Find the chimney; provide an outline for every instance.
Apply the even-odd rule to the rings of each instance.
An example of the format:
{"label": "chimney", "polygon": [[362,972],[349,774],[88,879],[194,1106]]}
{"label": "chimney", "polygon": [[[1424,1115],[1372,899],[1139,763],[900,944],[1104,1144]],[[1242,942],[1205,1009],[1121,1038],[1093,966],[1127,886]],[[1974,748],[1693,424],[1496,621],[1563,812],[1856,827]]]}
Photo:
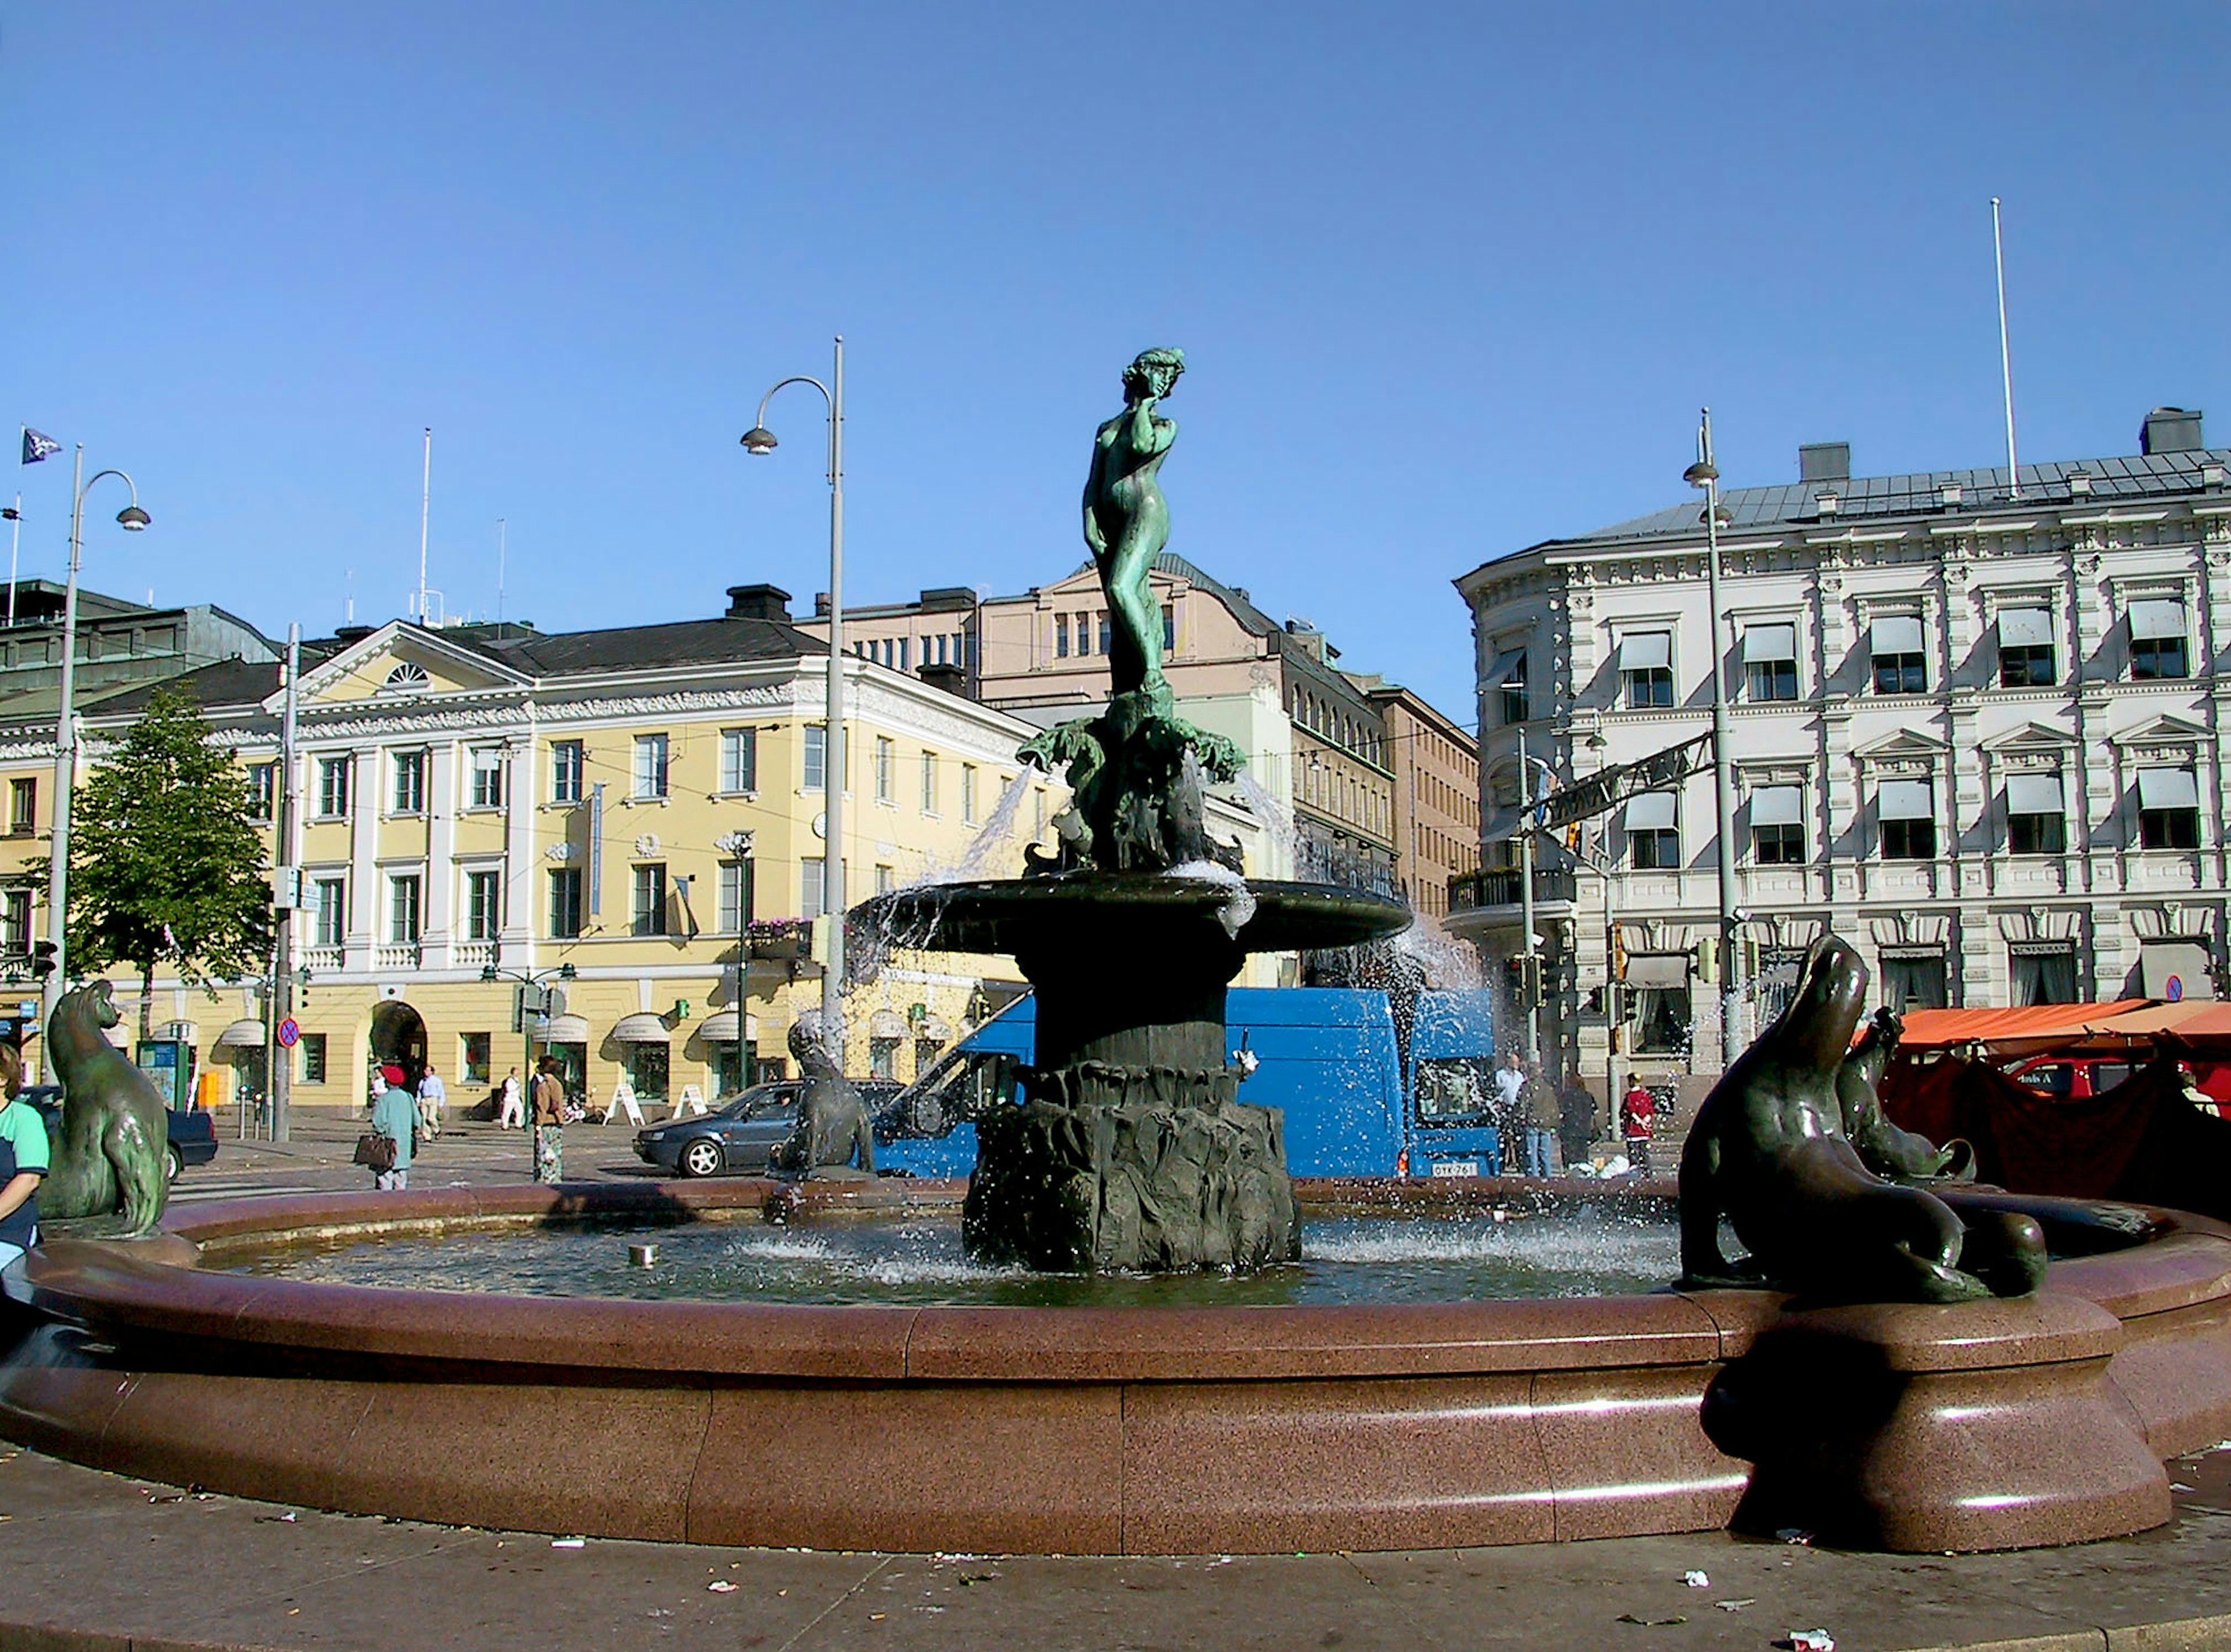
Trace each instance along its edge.
{"label": "chimney", "polygon": [[918,608],[924,612],[965,611],[973,608],[976,603],[975,591],[970,587],[925,588],[920,591]]}
{"label": "chimney", "polygon": [[2144,417],[2141,430],[2141,453],[2147,455],[2199,450],[2204,447],[2202,431],[2202,410],[2157,406]]}
{"label": "chimney", "polygon": [[921,681],[931,687],[960,698],[968,698],[966,671],[958,663],[922,664],[917,674]]}
{"label": "chimney", "polygon": [[1801,483],[1842,482],[1850,481],[1850,444],[1846,442],[1801,444],[1798,450]]}
{"label": "chimney", "polygon": [[730,619],[754,619],[789,623],[792,617],[788,609],[790,593],[770,584],[760,583],[730,587],[726,590],[730,603],[724,616]]}
{"label": "chimney", "polygon": [[830,592],[825,591],[815,593],[814,604],[814,616],[818,618],[826,618],[831,616],[832,604]]}

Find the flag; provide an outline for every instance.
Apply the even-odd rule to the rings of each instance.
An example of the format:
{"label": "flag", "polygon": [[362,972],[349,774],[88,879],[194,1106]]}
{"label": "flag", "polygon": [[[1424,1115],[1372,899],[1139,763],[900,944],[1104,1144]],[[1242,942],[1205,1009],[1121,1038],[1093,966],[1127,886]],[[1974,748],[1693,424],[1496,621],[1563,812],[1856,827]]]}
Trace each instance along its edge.
{"label": "flag", "polygon": [[23,429],[22,464],[27,465],[40,461],[61,450],[61,443],[25,425]]}

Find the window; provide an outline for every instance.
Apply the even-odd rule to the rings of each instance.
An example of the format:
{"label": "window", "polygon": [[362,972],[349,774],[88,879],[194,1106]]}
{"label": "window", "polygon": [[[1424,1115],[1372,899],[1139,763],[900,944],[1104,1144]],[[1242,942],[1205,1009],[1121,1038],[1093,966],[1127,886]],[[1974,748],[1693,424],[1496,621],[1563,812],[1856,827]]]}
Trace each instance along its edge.
{"label": "window", "polygon": [[639,1101],[663,1101],[668,1098],[669,1081],[669,1045],[664,1041],[630,1043],[625,1046],[624,1062],[631,1087]]}
{"label": "window", "polygon": [[505,800],[505,753],[501,746],[474,747],[469,753],[469,806],[475,809],[497,809],[502,807]]}
{"label": "window", "polygon": [[2134,680],[2183,679],[2189,675],[2186,613],[2183,603],[2175,598],[2133,601],[2130,609],[2131,643],[2131,674]]}
{"label": "window", "polygon": [[466,873],[467,938],[475,941],[493,941],[498,939],[501,927],[501,890],[500,869],[474,869]]}
{"label": "window", "polygon": [[962,764],[960,770],[960,813],[963,823],[973,824],[977,823],[977,768],[974,765]]}
{"label": "window", "polygon": [[896,870],[892,865],[878,863],[875,868],[875,893],[879,895],[891,894],[896,888]]}
{"label": "window", "polygon": [[577,803],[582,800],[585,772],[585,753],[583,743],[578,739],[553,742],[552,748],[552,802],[560,803]]}
{"label": "window", "polygon": [[10,832],[11,836],[30,836],[36,832],[37,816],[37,782],[36,777],[11,779],[10,786]]}
{"label": "window", "polygon": [[1927,860],[1935,857],[1936,849],[1932,782],[1925,779],[1896,779],[1882,781],[1877,789],[1880,855],[1886,860]]}
{"label": "window", "polygon": [[886,1081],[896,1081],[896,1055],[903,1041],[896,1038],[874,1037],[870,1040],[870,1063],[871,1078]]}
{"label": "window", "polygon": [[2008,821],[2008,850],[2013,855],[2061,855],[2066,851],[2065,801],[2061,778],[2058,775],[2020,774],[2008,776],[2005,791]]}
{"label": "window", "polygon": [[31,892],[28,889],[9,889],[0,898],[0,951],[13,956],[28,955],[31,944]]}
{"label": "window", "polygon": [[315,944],[323,947],[339,948],[345,944],[347,920],[345,880],[338,878],[320,878],[314,881],[312,889]]}
{"label": "window", "polygon": [[1680,863],[1680,843],[1677,823],[1677,794],[1670,791],[1641,793],[1627,801],[1624,819],[1629,843],[1631,865],[1637,869],[1678,869]]}
{"label": "window", "polygon": [[728,794],[756,792],[756,730],[749,728],[723,730],[721,738],[720,791]]}
{"label": "window", "polygon": [[1631,709],[1669,707],[1674,704],[1672,665],[1672,633],[1668,631],[1631,632],[1619,641],[1619,662],[1626,707]]}
{"label": "window", "polygon": [[747,860],[722,862],[719,868],[717,926],[721,933],[740,934],[753,916],[753,861]]}
{"label": "window", "polygon": [[2002,610],[1997,616],[2001,685],[2007,687],[2050,687],[2057,678],[2052,612],[2042,606]]}
{"label": "window", "polygon": [[421,938],[422,904],[422,879],[417,874],[392,875],[390,880],[390,903],[388,938],[391,944],[416,944]]}
{"label": "window", "polygon": [[1794,623],[1778,623],[1745,626],[1743,636],[1747,698],[1752,702],[1794,701],[1799,695],[1795,644],[1796,629]]}
{"label": "window", "polygon": [[874,763],[875,797],[878,802],[889,803],[895,801],[895,744],[889,738],[878,737],[875,743]]}
{"label": "window", "polygon": [[383,682],[383,691],[406,692],[428,688],[431,683],[430,676],[424,668],[414,662],[404,661],[393,667]]}
{"label": "window", "polygon": [[631,933],[639,936],[655,936],[667,934],[668,879],[665,863],[637,864],[633,869],[633,898]]}
{"label": "window", "polygon": [[1070,653],[1070,638],[1069,617],[1065,615],[1056,615],[1055,619],[1055,654],[1057,658],[1067,658]]}
{"label": "window", "polygon": [[417,751],[392,753],[392,783],[391,795],[391,811],[397,815],[416,815],[424,813],[427,752]]}
{"label": "window", "polygon": [[576,939],[581,935],[583,926],[583,872],[578,868],[553,868],[549,874],[549,933],[553,939]]}
{"label": "window", "polygon": [[2137,776],[2139,807],[2141,847],[2150,849],[2189,849],[2198,847],[2197,793],[2195,770],[2186,767],[2141,768]]}
{"label": "window", "polygon": [[933,752],[925,750],[921,755],[921,808],[924,814],[936,814],[938,807],[936,758]]}
{"label": "window", "polygon": [[1174,604],[1165,603],[1161,607],[1162,627],[1162,649],[1166,654],[1174,652],[1175,649],[1175,616]]}
{"label": "window", "polygon": [[1881,957],[1882,993],[1884,1003],[1895,1012],[1902,1014],[1912,1009],[1939,1009],[1948,1007],[1946,960],[1942,951],[1886,952]]}
{"label": "window", "polygon": [[1109,654],[1111,643],[1111,624],[1109,616],[1105,611],[1098,615],[1097,626],[1097,651],[1103,657]]}
{"label": "window", "polygon": [[669,739],[664,733],[637,736],[634,742],[633,797],[639,799],[660,799],[668,797],[669,764]]}
{"label": "window", "polygon": [[1799,865],[1804,861],[1803,789],[1795,785],[1762,787],[1750,795],[1750,819],[1755,861],[1762,865]]}
{"label": "window", "polygon": [[320,758],[318,761],[318,815],[324,818],[345,817],[349,811],[351,758],[346,756]]}
{"label": "window", "polygon": [[467,1032],[460,1035],[460,1055],[457,1071],[462,1083],[482,1084],[489,1082],[492,1047],[492,1035],[487,1032]]}
{"label": "window", "polygon": [[809,791],[827,790],[827,730],[824,725],[807,725],[804,730],[803,760],[803,789]]}
{"label": "window", "polygon": [[2009,948],[2010,982],[2014,1003],[2019,1007],[2042,1004],[2072,1003],[2078,1001],[2075,952],[2073,942],[2014,942]]}
{"label": "window", "polygon": [[1882,694],[1924,693],[1927,687],[1922,620],[1915,615],[1879,617],[1872,623],[1870,642],[1874,692]]}
{"label": "window", "polygon": [[825,863],[821,859],[812,859],[801,862],[800,898],[800,914],[806,919],[818,918],[824,913]]}
{"label": "window", "polygon": [[[276,818],[278,768],[276,763],[251,764],[247,771],[247,797],[250,819],[261,822]],[[19,780],[11,783],[10,831],[18,835],[32,830],[36,810],[36,782]]]}
{"label": "window", "polygon": [[1505,655],[1498,663],[1502,720],[1506,726],[1523,723],[1529,720],[1530,709],[1529,689],[1529,656],[1523,649]]}

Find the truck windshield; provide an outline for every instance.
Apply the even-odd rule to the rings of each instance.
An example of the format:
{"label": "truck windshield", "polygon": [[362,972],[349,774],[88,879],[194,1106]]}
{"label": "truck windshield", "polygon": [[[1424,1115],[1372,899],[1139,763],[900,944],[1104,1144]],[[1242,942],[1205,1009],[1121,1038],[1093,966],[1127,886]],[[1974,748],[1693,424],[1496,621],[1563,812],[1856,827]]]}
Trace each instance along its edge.
{"label": "truck windshield", "polygon": [[1416,1110],[1419,1123],[1445,1125],[1481,1121],[1491,1117],[1492,1089],[1481,1069],[1485,1063],[1477,1058],[1453,1058],[1419,1062],[1416,1079]]}

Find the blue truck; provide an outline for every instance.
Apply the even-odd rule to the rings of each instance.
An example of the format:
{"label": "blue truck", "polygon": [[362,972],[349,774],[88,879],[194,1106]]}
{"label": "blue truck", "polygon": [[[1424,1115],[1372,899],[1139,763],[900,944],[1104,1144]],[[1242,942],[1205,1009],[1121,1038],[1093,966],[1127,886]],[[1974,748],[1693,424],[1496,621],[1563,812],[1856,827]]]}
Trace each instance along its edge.
{"label": "blue truck", "polygon": [[[1232,989],[1227,996],[1227,1024],[1232,1056],[1256,1063],[1239,1089],[1241,1101],[1284,1108],[1289,1167],[1296,1176],[1481,1176],[1498,1173],[1504,1147],[1491,1119],[1493,1033],[1486,994],[1422,991],[1407,1001],[1408,1036],[1398,1036],[1395,1006],[1385,991],[1343,988]],[[922,1177],[966,1177],[976,1158],[973,1119],[985,1108],[1019,1099],[1018,1070],[1033,1060],[1036,1001],[1026,996],[1008,1007],[947,1054],[878,1118],[877,1165]]]}

